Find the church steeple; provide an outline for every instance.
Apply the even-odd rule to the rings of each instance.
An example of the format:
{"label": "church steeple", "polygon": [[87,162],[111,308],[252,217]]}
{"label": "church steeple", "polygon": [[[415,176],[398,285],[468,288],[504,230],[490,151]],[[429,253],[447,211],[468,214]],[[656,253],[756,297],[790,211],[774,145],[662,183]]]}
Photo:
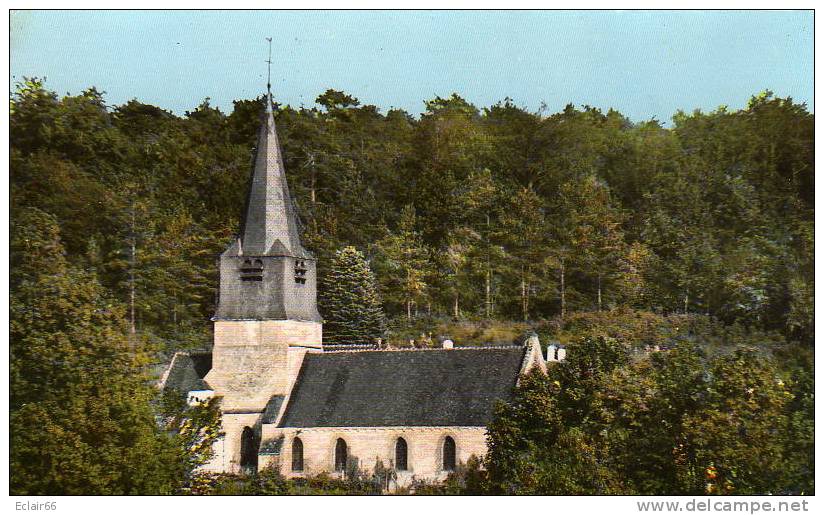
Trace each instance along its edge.
{"label": "church steeple", "polygon": [[[212,367],[204,379],[216,396],[221,397],[224,437],[214,446],[218,470],[235,472],[239,468],[256,462],[262,427],[287,397],[301,367],[303,355],[322,350],[322,320],[317,309],[316,297],[317,261],[301,247],[295,210],[291,201],[273,115],[271,87],[267,84],[266,105],[263,110],[241,234],[219,257],[219,289],[214,324],[214,343],[212,351]],[[271,68],[271,38],[269,62]]]}
{"label": "church steeple", "polygon": [[316,260],[302,247],[299,236],[297,214],[290,195],[273,113],[271,87],[267,84],[266,106],[263,110],[241,234],[220,257],[220,286],[215,320],[256,321],[286,320],[319,323],[321,319],[316,306]]}
{"label": "church steeple", "polygon": [[283,160],[273,115],[271,91],[267,91],[266,102],[257,139],[254,167],[248,198],[241,239],[242,254],[251,256],[282,255],[301,257],[307,255],[300,243],[296,214],[288,188]]}

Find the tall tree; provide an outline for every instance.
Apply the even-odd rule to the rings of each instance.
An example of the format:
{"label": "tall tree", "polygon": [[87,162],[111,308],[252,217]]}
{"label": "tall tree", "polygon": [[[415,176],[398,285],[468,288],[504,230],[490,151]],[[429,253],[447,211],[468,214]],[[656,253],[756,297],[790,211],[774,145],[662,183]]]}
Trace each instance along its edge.
{"label": "tall tree", "polygon": [[382,258],[382,266],[388,273],[385,277],[384,289],[403,303],[407,318],[411,321],[413,314],[413,308],[424,299],[427,292],[426,278],[431,268],[428,251],[417,229],[417,219],[414,206],[408,205],[403,209],[397,231],[388,234],[376,244],[377,249]]}
{"label": "tall tree", "polygon": [[459,230],[472,237],[471,244],[468,249],[472,268],[483,277],[483,316],[488,320],[495,314],[495,274],[501,267],[505,252],[500,243],[501,207],[503,203],[503,193],[501,184],[494,179],[490,170],[485,168],[479,171],[471,172],[465,181],[454,191],[457,207],[461,213]]}
{"label": "tall tree", "polygon": [[324,341],[333,344],[373,344],[385,335],[385,318],[378,293],[374,275],[362,253],[350,246],[340,250],[336,253],[328,271],[320,286],[320,309],[324,317]]}
{"label": "tall tree", "polygon": [[504,243],[507,256],[507,277],[518,278],[520,303],[520,318],[525,321],[529,320],[530,310],[530,303],[536,283],[545,247],[544,237],[545,233],[544,211],[541,199],[535,192],[527,188],[521,188],[510,197],[501,216],[499,239]]}
{"label": "tall tree", "polygon": [[599,311],[603,308],[604,290],[608,283],[613,280],[619,269],[619,262],[627,250],[621,225],[622,216],[617,208],[613,205],[608,187],[595,176],[589,175],[563,184],[559,197],[557,217],[565,220],[556,232],[558,251],[563,258],[566,249],[574,250],[572,264],[575,271],[595,283],[595,305]]}
{"label": "tall tree", "polygon": [[176,453],[173,440],[158,428],[149,403],[155,394],[142,373],[147,358],[138,348],[136,353],[130,350],[121,306],[108,296],[92,276],[69,265],[65,260],[55,219],[35,208],[15,213],[11,249],[13,261],[20,264],[13,279],[10,334],[11,350],[10,375],[11,491],[19,495],[114,494],[170,494],[180,485],[184,464]]}

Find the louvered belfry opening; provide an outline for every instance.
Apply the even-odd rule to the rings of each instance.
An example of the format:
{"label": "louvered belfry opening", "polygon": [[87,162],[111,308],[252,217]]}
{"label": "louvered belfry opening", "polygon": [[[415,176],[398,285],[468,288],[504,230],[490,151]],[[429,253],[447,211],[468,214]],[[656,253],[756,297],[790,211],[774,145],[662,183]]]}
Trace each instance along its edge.
{"label": "louvered belfry opening", "polygon": [[305,284],[306,282],[307,266],[306,268],[305,260],[301,259],[296,259],[294,272],[295,274],[295,283],[300,284]]}
{"label": "louvered belfry opening", "polygon": [[443,448],[443,470],[454,471],[456,467],[456,446],[455,442],[453,438],[448,436],[444,439]]}
{"label": "louvered belfry opening", "polygon": [[245,259],[240,270],[241,274],[241,280],[245,282],[260,282],[263,278],[263,261],[259,259]]}
{"label": "louvered belfry opening", "polygon": [[396,442],[395,449],[395,466],[396,470],[403,471],[408,470],[408,449],[407,442],[402,438],[398,438]]}

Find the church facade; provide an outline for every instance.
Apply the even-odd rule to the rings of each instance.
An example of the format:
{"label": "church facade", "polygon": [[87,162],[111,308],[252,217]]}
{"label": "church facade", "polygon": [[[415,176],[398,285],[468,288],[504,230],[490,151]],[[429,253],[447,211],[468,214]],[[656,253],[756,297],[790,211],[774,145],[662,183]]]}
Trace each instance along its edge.
{"label": "church facade", "polygon": [[288,188],[269,92],[261,123],[241,234],[219,258],[220,284],[211,352],[176,353],[161,380],[160,388],[176,390],[193,404],[220,395],[224,436],[216,444],[214,457],[203,469],[231,473],[275,467],[286,477],[307,476],[323,472],[342,475],[356,468],[371,472],[378,462],[396,472],[398,485],[415,479],[439,480],[474,455],[480,457],[486,453],[486,426],[492,418],[495,401],[508,399],[520,375],[533,367],[547,368],[536,337],[521,345],[497,347],[453,347],[433,349],[358,349],[341,346],[324,349],[322,342],[322,320],[316,304],[316,259],[301,246],[297,217]]}

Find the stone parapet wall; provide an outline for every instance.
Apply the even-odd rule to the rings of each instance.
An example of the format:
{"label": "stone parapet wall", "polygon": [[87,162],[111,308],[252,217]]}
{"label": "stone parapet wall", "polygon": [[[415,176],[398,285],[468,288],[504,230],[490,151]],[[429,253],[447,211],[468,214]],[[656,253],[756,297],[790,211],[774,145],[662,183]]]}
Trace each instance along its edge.
{"label": "stone parapet wall", "polygon": [[543,373],[547,373],[547,364],[543,356],[538,338],[535,336],[528,339],[525,345],[527,348],[521,368],[521,374],[524,374],[528,372],[534,367],[538,367]]}

